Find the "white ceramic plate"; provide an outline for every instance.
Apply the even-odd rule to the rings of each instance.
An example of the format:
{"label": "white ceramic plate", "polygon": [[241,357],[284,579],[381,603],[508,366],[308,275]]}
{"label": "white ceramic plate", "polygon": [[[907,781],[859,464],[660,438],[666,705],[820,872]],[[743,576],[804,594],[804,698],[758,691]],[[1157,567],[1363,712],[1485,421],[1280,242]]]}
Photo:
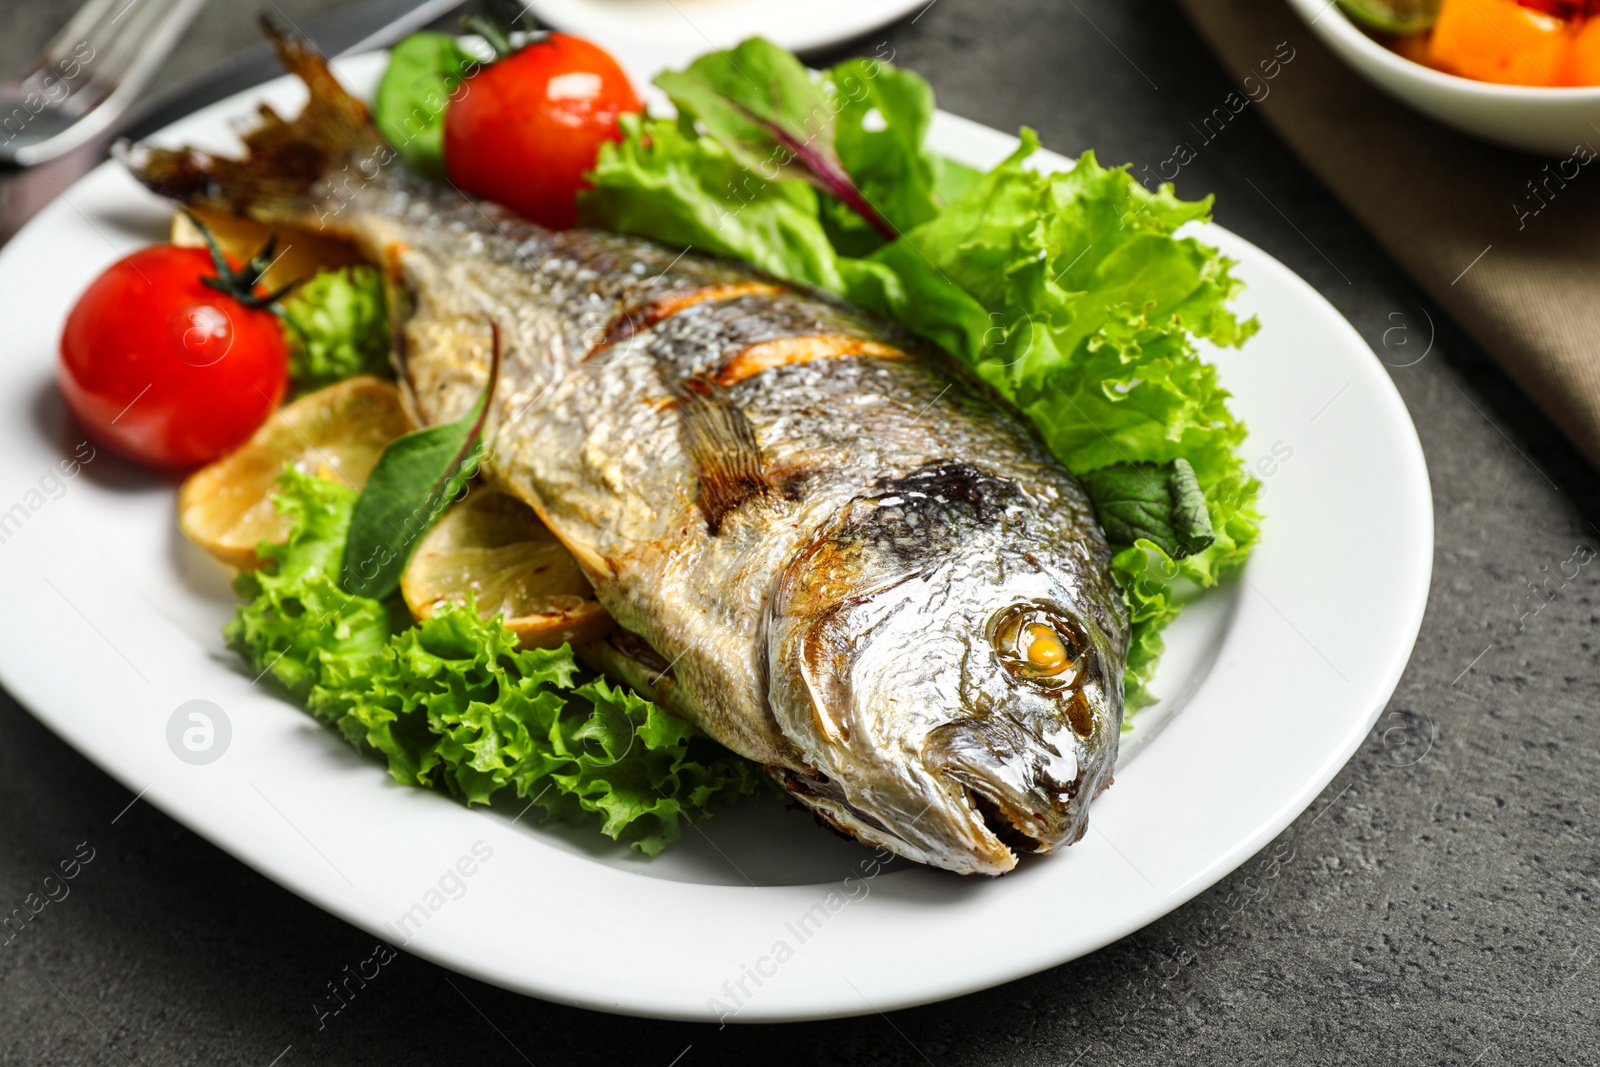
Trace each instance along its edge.
{"label": "white ceramic plate", "polygon": [[807,52],[841,44],[932,5],[930,0],[810,0],[804,4],[789,0],[529,0],[528,9],[545,25],[600,41],[624,59],[649,62],[651,70],[682,63],[706,51],[731,46],[751,36],[763,36],[792,51]]}
{"label": "white ceramic plate", "polygon": [[[537,825],[510,810],[470,811],[438,794],[393,785],[382,768],[259,686],[224,648],[218,631],[232,610],[227,573],[176,533],[173,480],[135,469],[102,452],[69,479],[60,470],[80,440],[53,387],[57,339],[65,313],[87,282],[119,256],[164,235],[172,211],[108,164],[53,203],[0,254],[0,321],[7,331],[0,394],[0,680],[45,723],[137,794],[269,877],[345,920],[448,967],[515,990],[588,1008],[701,1020],[739,999],[737,1021],[819,1018],[908,1006],[983,988],[1067,961],[1123,936],[1183,903],[1241,864],[1308,806],[1362,740],[1399,679],[1420,623],[1430,576],[1432,529],[1429,484],[1415,431],[1384,370],[1353,329],[1309,286],[1256,247],[1213,225],[1198,231],[1239,261],[1245,312],[1259,315],[1263,329],[1245,348],[1216,356],[1252,433],[1244,451],[1265,481],[1266,537],[1239,580],[1201,600],[1174,627],[1156,689],[1166,700],[1140,717],[1113,788],[1096,803],[1089,836],[1063,854],[1034,861],[997,881],[902,866],[878,872],[869,850],[826,833],[779,801],[723,811],[655,861],[614,848],[590,828]],[[164,141],[228,144],[228,124],[267,98],[284,113],[299,109],[301,89],[282,79],[200,112],[164,133]],[[214,702],[232,726],[226,751],[208,766],[179,761],[167,739],[175,709],[194,699]],[[939,151],[980,166],[1009,153],[1011,137],[944,115],[932,135]],[[358,92],[373,88],[384,60],[370,55],[339,64]]]}

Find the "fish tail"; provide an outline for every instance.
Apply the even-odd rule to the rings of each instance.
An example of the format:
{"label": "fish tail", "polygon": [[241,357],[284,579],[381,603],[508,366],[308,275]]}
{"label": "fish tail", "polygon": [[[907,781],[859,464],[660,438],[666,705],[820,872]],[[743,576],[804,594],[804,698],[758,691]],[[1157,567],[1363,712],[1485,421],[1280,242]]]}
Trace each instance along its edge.
{"label": "fish tail", "polygon": [[373,123],[368,107],[344,89],[312,42],[263,15],[260,26],[283,65],[309,88],[309,101],[298,116],[288,121],[266,104],[260,105],[257,126],[242,137],[246,152],[238,158],[221,157],[193,147],[166,149],[143,144],[119,143],[115,154],[146,187],[161,196],[186,204],[214,208],[266,222],[301,222],[323,216],[320,204],[331,196],[325,180],[369,157],[392,152]]}

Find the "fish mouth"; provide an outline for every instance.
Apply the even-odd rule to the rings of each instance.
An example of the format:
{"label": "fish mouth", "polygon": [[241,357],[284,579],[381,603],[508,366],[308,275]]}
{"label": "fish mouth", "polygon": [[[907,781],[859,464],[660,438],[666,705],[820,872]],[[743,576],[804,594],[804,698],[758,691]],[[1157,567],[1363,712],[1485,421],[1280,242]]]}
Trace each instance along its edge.
{"label": "fish mouth", "polygon": [[1110,762],[1094,758],[1068,725],[1040,736],[1003,715],[950,721],[930,731],[908,769],[910,781],[896,775],[895,797],[877,789],[813,774],[779,774],[783,787],[841,832],[915,860],[962,874],[1002,875],[1016,868],[1022,855],[1054,852],[1080,839],[1086,831],[1089,800],[1109,783]]}
{"label": "fish mouth", "polygon": [[967,806],[974,820],[995,842],[1015,855],[1052,852],[1079,839],[1087,827],[1087,805],[1079,802],[1084,774],[1068,735],[1045,741],[1024,736],[1021,727],[1000,718],[950,723],[931,731],[923,750],[923,765]]}

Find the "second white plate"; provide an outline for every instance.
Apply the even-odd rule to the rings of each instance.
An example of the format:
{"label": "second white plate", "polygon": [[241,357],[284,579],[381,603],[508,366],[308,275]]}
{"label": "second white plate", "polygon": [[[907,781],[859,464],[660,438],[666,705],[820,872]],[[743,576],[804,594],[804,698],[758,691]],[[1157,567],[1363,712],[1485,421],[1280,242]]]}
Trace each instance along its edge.
{"label": "second white plate", "polygon": [[542,24],[604,43],[607,48],[635,64],[659,70],[661,66],[678,65],[705,52],[731,46],[751,36],[762,36],[792,51],[803,53],[842,44],[932,5],[930,0],[810,0],[806,4],[787,0],[530,0],[528,8]]}

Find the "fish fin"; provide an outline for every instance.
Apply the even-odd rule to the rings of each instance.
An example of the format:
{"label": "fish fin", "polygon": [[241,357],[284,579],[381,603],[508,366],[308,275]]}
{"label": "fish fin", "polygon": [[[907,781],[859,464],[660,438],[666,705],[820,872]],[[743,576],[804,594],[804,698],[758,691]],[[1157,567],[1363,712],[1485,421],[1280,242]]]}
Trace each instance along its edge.
{"label": "fish fin", "polygon": [[311,42],[262,16],[261,27],[285,68],[305,83],[311,96],[298,117],[287,121],[266,104],[260,106],[257,126],[242,136],[246,153],[240,158],[224,158],[193,147],[170,149],[120,143],[114,153],[139,180],[156,194],[184,203],[212,207],[265,221],[289,221],[306,218],[313,212],[313,186],[363,152],[392,152],[372,122],[368,107],[345,90]]}
{"label": "fish fin", "polygon": [[677,680],[671,664],[638,635],[624,629],[617,629],[601,639],[582,644],[575,652],[585,665],[608,677],[612,682],[628,686],[654,702],[661,703],[671,698],[676,692]]}
{"label": "fish fin", "polygon": [[708,378],[696,376],[679,381],[677,408],[683,445],[694,467],[699,483],[699,504],[711,533],[717,534],[726,515],[749,501],[767,496],[775,489],[764,472],[764,459],[754,431],[742,409],[729,400],[724,389]]}

